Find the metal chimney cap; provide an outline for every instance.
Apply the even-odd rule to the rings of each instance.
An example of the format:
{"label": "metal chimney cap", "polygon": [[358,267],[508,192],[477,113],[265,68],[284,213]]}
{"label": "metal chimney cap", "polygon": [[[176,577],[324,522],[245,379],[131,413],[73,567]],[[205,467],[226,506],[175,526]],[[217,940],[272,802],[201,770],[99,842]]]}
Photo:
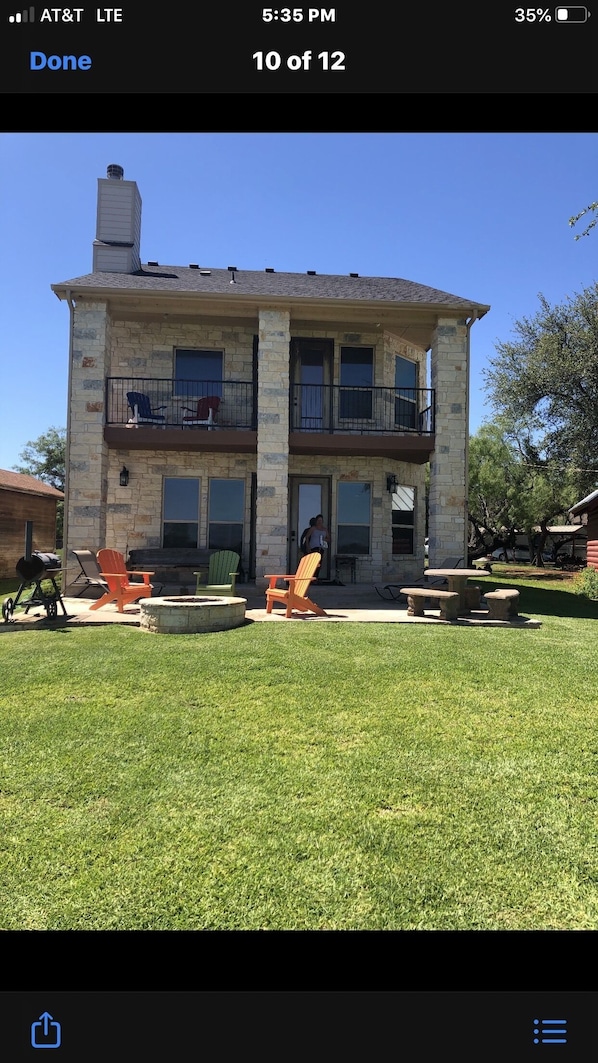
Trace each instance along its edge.
{"label": "metal chimney cap", "polygon": [[124,168],[117,164],[110,164],[107,168],[107,178],[117,180],[122,180],[124,177]]}

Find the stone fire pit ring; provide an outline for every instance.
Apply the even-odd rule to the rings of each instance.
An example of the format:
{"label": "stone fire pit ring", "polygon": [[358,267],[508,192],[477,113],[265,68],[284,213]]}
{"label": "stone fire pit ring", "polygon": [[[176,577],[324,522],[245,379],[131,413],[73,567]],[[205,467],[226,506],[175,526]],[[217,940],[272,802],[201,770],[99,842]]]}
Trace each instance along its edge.
{"label": "stone fire pit ring", "polygon": [[140,628],[150,632],[170,634],[184,634],[210,632],[224,630],[244,625],[247,599],[238,597],[202,596],[187,595],[149,598],[140,600]]}

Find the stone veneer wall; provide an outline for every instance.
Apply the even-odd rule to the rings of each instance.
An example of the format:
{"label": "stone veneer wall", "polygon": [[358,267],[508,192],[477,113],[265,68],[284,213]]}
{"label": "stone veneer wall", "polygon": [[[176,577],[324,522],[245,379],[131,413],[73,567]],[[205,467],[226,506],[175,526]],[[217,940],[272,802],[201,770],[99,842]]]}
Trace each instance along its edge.
{"label": "stone veneer wall", "polygon": [[[125,554],[134,548],[161,547],[163,477],[168,476],[191,476],[200,478],[199,547],[206,547],[208,532],[208,491],[210,478],[241,479],[245,482],[245,512],[243,569],[249,571],[251,473],[255,471],[256,461],[253,455],[207,454],[115,450],[110,452],[106,514],[106,542]],[[335,549],[337,514],[337,485],[340,480],[366,481],[372,484],[371,555],[359,560],[359,581],[364,582],[398,578],[407,580],[421,575],[424,563],[423,546],[425,531],[425,467],[376,457],[321,457],[316,470],[305,456],[290,455],[288,469],[290,475],[330,476],[332,489],[330,526],[333,554]],[[402,485],[415,487],[416,492],[415,555],[393,556],[391,540],[391,497],[386,488],[386,476],[393,471]],[[282,568],[270,568],[272,554],[262,555],[269,559],[268,571],[287,571],[288,531],[285,512]],[[118,473],[124,461],[130,472],[129,484],[125,489],[118,486]],[[265,495],[267,501],[277,496]]]}
{"label": "stone veneer wall", "polygon": [[430,540],[430,565],[438,565],[446,556],[465,556],[467,545],[467,504],[468,396],[468,329],[464,320],[439,319],[432,346],[431,385],[436,391],[436,448],[430,464],[429,530]]}
{"label": "stone veneer wall", "polygon": [[[357,567],[357,582],[378,582],[397,578],[408,580],[421,575],[424,565],[425,509],[425,466],[391,460],[386,458],[365,456],[348,457],[338,456],[321,456],[316,466],[305,456],[289,455],[289,474],[295,476],[328,476],[331,480],[331,502],[330,525],[332,555],[336,552],[337,524],[337,486],[340,481],[370,482],[371,486],[371,528],[370,555],[359,559]],[[401,485],[415,488],[415,502],[414,555],[392,555],[392,519],[391,496],[386,487],[386,477],[393,472]]]}
{"label": "stone veneer wall", "polygon": [[105,505],[108,459],[108,449],[103,439],[105,382],[108,371],[110,340],[110,321],[105,304],[80,302],[76,305],[74,315],[71,378],[69,446],[67,454],[67,510],[65,515],[66,583],[76,576],[80,568],[68,552],[74,549],[89,549],[96,551],[105,545]]}
{"label": "stone veneer wall", "polygon": [[[251,473],[255,471],[255,456],[250,454],[215,453],[132,450],[110,450],[109,458],[106,515],[106,543],[126,555],[131,549],[146,548],[160,548],[162,541],[163,483],[164,477],[195,477],[200,479],[199,528],[199,548],[208,547],[208,495],[210,478],[239,479],[245,483],[244,546],[242,561],[244,570],[248,572]],[[129,485],[125,488],[119,486],[119,471],[124,462],[129,470]],[[160,429],[155,429],[158,447]]]}
{"label": "stone veneer wall", "polygon": [[253,357],[253,337],[257,331],[257,322],[255,328],[213,323],[208,320],[201,324],[178,323],[168,321],[150,322],[144,321],[116,320],[112,327],[112,338],[108,376],[123,377],[136,377],[172,378],[174,369],[174,348],[224,350],[223,367],[224,379],[252,381]]}
{"label": "stone veneer wall", "polygon": [[289,449],[289,380],[290,316],[288,312],[271,310],[259,310],[257,462],[256,531],[256,586],[262,588],[267,585],[266,574],[286,571],[288,542],[288,471]]}
{"label": "stone veneer wall", "polygon": [[[207,319],[203,322],[194,324],[165,321],[154,322],[117,319],[112,323],[110,357],[107,375],[170,378],[173,373],[175,348],[224,350],[224,378],[252,381],[253,361],[253,337],[258,331],[259,325],[228,325]],[[303,338],[332,339],[335,343],[335,363],[333,369],[333,384],[340,384],[340,346],[374,346],[375,386],[394,386],[394,355],[399,354],[406,358],[424,363],[421,386],[425,386],[425,352],[391,334],[378,331],[348,332],[317,326],[310,328],[290,325],[290,337]],[[283,363],[285,374],[289,373],[289,354],[288,349]],[[288,315],[284,312],[285,327],[288,332]],[[276,315],[279,311],[267,311]]]}

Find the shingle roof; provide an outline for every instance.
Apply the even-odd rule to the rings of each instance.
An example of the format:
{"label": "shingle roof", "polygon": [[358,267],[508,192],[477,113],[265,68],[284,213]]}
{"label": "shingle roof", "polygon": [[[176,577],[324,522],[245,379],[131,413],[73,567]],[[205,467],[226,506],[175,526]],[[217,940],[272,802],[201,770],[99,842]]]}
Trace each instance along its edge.
{"label": "shingle roof", "polygon": [[134,292],[138,291],[206,293],[214,295],[280,297],[340,300],[357,300],[426,305],[434,304],[464,310],[478,309],[484,314],[490,307],[422,284],[400,278],[374,277],[238,270],[204,267],[154,266],[146,265],[134,274],[96,272],[52,285],[52,290],[59,293],[68,288],[99,288]]}
{"label": "shingle roof", "polygon": [[55,488],[31,476],[7,470],[0,469],[0,489],[5,489],[40,495],[48,495],[60,499],[64,499],[64,494]]}

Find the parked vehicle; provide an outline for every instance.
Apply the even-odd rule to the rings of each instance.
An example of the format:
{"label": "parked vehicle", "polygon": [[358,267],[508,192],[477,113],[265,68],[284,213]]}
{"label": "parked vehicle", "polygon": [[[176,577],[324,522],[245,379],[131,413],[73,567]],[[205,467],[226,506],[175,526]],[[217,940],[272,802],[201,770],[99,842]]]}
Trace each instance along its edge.
{"label": "parked vehicle", "polygon": [[[528,547],[522,546],[517,546],[513,547],[502,547],[493,551],[491,556],[493,560],[507,562],[530,563],[530,552]],[[549,551],[544,551],[542,555],[544,562],[552,562],[552,556]]]}

